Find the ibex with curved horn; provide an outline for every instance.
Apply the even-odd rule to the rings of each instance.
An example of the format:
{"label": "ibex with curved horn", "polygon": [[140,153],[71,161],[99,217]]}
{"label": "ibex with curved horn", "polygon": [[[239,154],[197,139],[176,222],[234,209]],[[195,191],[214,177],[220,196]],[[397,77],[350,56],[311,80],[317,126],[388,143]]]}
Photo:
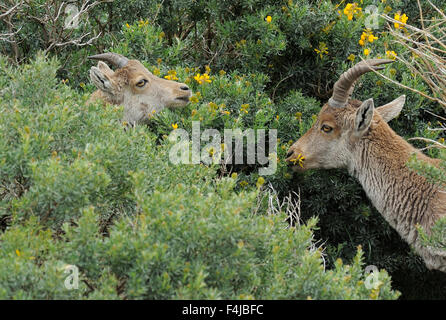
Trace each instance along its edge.
{"label": "ibex with curved horn", "polygon": [[294,171],[317,168],[347,168],[350,174],[358,179],[373,204],[386,220],[415,250],[423,259],[428,268],[446,272],[446,253],[429,247],[422,246],[415,225],[419,225],[429,232],[436,219],[446,216],[446,192],[408,168],[406,164],[410,156],[414,153],[419,160],[438,166],[440,160],[429,158],[412,146],[390,128],[387,122],[398,116],[405,102],[405,95],[385,105],[375,109],[372,97],[364,102],[349,99],[355,82],[360,76],[369,71],[383,69],[380,65],[392,62],[392,60],[373,59],[360,62],[343,74],[335,84],[332,96],[322,108],[312,128],[290,147],[287,158]]}
{"label": "ibex with curved horn", "polygon": [[[91,67],[90,72],[90,78],[93,84],[99,89],[93,93],[88,102],[90,103],[100,98],[111,104],[120,105],[124,105],[124,121],[133,124],[143,122],[150,118],[153,114],[161,110],[166,107],[180,107],[187,104],[192,93],[186,84],[160,78],[154,75],[150,72],[137,60],[131,60],[121,55],[114,53],[105,53],[87,57],[90,59],[99,60],[97,67]],[[114,71],[103,61],[107,62],[118,69]]]}

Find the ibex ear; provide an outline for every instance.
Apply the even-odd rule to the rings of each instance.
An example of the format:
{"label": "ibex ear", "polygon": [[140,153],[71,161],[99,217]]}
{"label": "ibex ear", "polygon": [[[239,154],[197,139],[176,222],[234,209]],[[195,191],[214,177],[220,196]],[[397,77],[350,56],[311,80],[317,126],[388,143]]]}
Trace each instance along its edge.
{"label": "ibex ear", "polygon": [[385,105],[381,106],[376,109],[378,113],[382,116],[385,121],[388,122],[393,119],[399,115],[405,103],[406,96],[404,95],[403,95]]}
{"label": "ibex ear", "polygon": [[111,76],[114,74],[114,71],[105,63],[101,61],[99,61],[97,65],[97,68],[102,72],[108,76],[110,77]]}
{"label": "ibex ear", "polygon": [[373,99],[371,98],[363,102],[356,112],[355,122],[354,123],[354,134],[357,136],[361,136],[366,132],[370,125],[373,117],[374,105]]}
{"label": "ibex ear", "polygon": [[94,85],[99,89],[106,92],[113,92],[114,88],[113,82],[110,77],[107,73],[103,73],[99,68],[93,66],[90,70],[90,78]]}

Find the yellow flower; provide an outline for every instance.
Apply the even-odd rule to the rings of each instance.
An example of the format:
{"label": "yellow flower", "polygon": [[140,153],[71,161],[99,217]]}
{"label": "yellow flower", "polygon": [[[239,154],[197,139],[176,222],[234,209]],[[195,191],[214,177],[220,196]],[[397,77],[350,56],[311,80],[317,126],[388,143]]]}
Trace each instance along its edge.
{"label": "yellow flower", "polygon": [[164,78],[168,80],[178,80],[177,74],[175,70],[171,70],[169,71],[168,72],[168,76],[167,74]]}
{"label": "yellow flower", "polygon": [[210,157],[213,157],[215,153],[215,149],[212,147],[211,146],[208,150],[208,153]]}
{"label": "yellow flower", "polygon": [[178,127],[178,124],[176,123],[174,124],[172,124],[172,127],[175,131]]}
{"label": "yellow flower", "polygon": [[395,60],[397,55],[394,51],[392,51],[388,50],[387,52],[386,50],[386,56],[387,58]]}
{"label": "yellow flower", "polygon": [[400,15],[400,13],[395,13],[394,18],[396,20],[400,22],[401,23],[394,23],[394,27],[397,29],[403,29],[408,19],[408,17],[404,14]]}
{"label": "yellow flower", "polygon": [[348,3],[345,8],[344,7],[343,13],[347,16],[348,20],[352,20],[355,14],[357,14],[361,12],[362,11],[362,7],[361,9],[356,2],[354,3]]}
{"label": "yellow flower", "polygon": [[267,16],[265,19],[267,23],[271,23],[272,19],[272,17],[271,16]]}
{"label": "yellow flower", "polygon": [[22,256],[21,255],[21,253],[17,248],[15,252],[18,257]]}
{"label": "yellow flower", "polygon": [[368,41],[371,43],[373,43],[373,41],[378,39],[378,37],[377,37],[372,34],[371,33],[368,37]]}
{"label": "yellow flower", "polygon": [[209,75],[206,73],[205,73],[202,75],[199,73],[195,75],[194,78],[200,85],[204,83],[211,83],[212,81],[210,79]]}
{"label": "yellow flower", "polygon": [[152,72],[154,75],[159,76],[160,74],[160,69],[155,67]]}
{"label": "yellow flower", "polygon": [[247,181],[241,181],[240,184],[240,186],[245,187],[249,184],[248,183]]}
{"label": "yellow flower", "polygon": [[353,62],[355,59],[355,55],[354,54],[350,54],[347,58],[349,60]]}
{"label": "yellow flower", "polygon": [[319,47],[313,50],[321,57],[319,58],[323,59],[323,54],[328,54],[328,50],[326,49],[328,49],[325,42],[320,42],[319,45]]}
{"label": "yellow flower", "polygon": [[289,160],[295,165],[296,165],[297,162],[299,166],[303,168],[303,164],[305,159],[305,157],[299,153],[297,157],[294,159]]}
{"label": "yellow flower", "polygon": [[213,102],[209,102],[209,105],[208,103],[210,110],[216,110],[218,109],[218,105],[217,104]]}
{"label": "yellow flower", "polygon": [[366,29],[366,30],[362,32],[360,40],[358,41],[361,46],[364,46],[366,42],[374,43],[373,42],[373,41],[378,39],[378,37],[372,34],[374,33],[369,29]]}
{"label": "yellow flower", "polygon": [[240,111],[245,113],[248,114],[249,104],[242,104],[241,107]]}
{"label": "yellow flower", "polygon": [[296,112],[295,115],[296,119],[299,120],[301,119],[302,115],[302,113],[300,112]]}
{"label": "yellow flower", "polygon": [[130,25],[127,23],[125,24],[127,28],[130,28]]}
{"label": "yellow flower", "polygon": [[265,179],[263,177],[259,177],[256,184],[257,188],[261,187],[265,182]]}
{"label": "yellow flower", "polygon": [[367,56],[370,54],[370,50],[368,49],[364,49],[364,55]]}

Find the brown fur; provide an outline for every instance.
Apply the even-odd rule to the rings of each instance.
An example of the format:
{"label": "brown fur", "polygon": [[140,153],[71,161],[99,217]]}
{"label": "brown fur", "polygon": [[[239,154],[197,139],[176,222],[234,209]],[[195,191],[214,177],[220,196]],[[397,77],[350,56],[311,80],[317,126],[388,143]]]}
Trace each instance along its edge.
{"label": "brown fur", "polygon": [[[389,223],[423,258],[428,269],[436,269],[446,272],[446,254],[433,249],[422,246],[415,226],[420,225],[428,232],[438,218],[446,215],[446,193],[437,186],[430,183],[423,177],[408,168],[406,164],[412,154],[416,154],[419,160],[438,166],[439,160],[428,157],[412,146],[390,128],[380,113],[380,108],[375,109],[372,119],[367,130],[358,136],[354,133],[355,117],[361,105],[361,101],[351,100],[345,108],[335,108],[325,105],[320,112],[318,119],[310,130],[290,147],[290,155],[287,160],[291,162],[299,154],[305,155],[304,168],[294,167],[294,169],[303,170],[310,168],[347,168],[351,174],[357,178],[374,205],[377,209]],[[330,134],[323,133],[320,129],[323,123],[327,123],[334,128]],[[392,105],[382,109],[386,119],[392,112]]]}
{"label": "brown fur", "polygon": [[[167,107],[180,107],[186,105],[192,93],[188,86],[182,83],[161,78],[154,75],[150,72],[137,60],[129,60],[126,66],[115,71],[111,70],[105,63],[100,61],[96,67],[92,67],[90,71],[90,77],[92,81],[98,88],[91,96],[87,103],[93,103],[101,99],[106,103],[124,106],[124,121],[130,123],[140,123],[145,121],[156,113]],[[147,82],[143,87],[136,86],[142,80]]]}

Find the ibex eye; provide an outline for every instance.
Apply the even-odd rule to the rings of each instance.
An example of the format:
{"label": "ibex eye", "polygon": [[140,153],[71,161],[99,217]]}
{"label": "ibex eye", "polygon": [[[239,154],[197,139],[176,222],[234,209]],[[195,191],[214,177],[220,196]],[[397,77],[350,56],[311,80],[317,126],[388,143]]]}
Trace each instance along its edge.
{"label": "ibex eye", "polygon": [[321,130],[325,132],[326,133],[328,133],[332,131],[333,129],[333,128],[327,125],[323,125],[321,128]]}
{"label": "ibex eye", "polygon": [[145,79],[141,79],[143,80],[138,81],[136,84],[137,87],[144,87],[148,81]]}

